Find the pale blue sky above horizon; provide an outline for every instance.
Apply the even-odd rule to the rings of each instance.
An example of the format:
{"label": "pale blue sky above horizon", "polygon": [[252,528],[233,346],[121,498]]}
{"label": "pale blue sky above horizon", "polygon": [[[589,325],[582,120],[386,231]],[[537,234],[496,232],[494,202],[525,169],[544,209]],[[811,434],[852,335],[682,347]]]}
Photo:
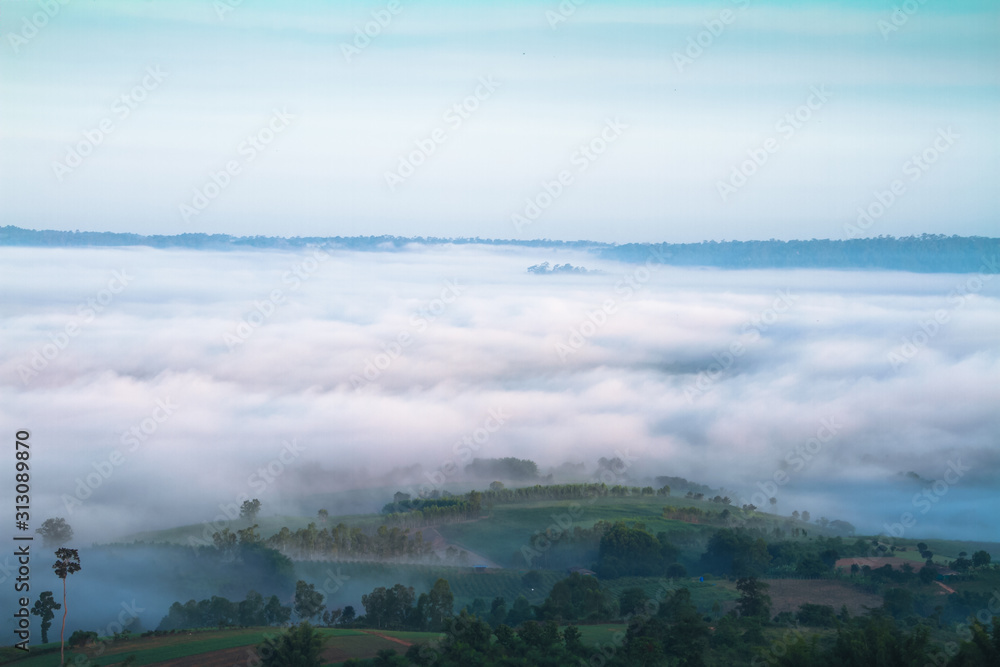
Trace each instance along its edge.
{"label": "pale blue sky above horizon", "polygon": [[[348,62],[342,49],[387,1],[355,3],[245,1],[220,14],[224,1],[53,2],[37,35],[25,26],[47,3],[0,0],[0,198],[4,223],[26,227],[152,233],[217,232],[241,235],[370,235],[671,241],[771,238],[847,238],[847,226],[898,178],[906,189],[864,235],[937,233],[997,236],[1000,151],[1000,5],[994,2],[913,0],[916,10],[896,31],[884,32],[897,2],[584,2],[554,27],[549,23],[560,2],[498,2],[470,4],[402,0],[390,23]],[[574,180],[531,224],[515,226],[513,217],[565,169]],[[243,168],[205,209],[186,219],[180,212],[230,159]],[[393,191],[384,177],[439,127],[446,139]],[[247,136],[266,127],[276,108],[295,117],[249,164],[238,148]],[[598,137],[609,118],[628,126],[584,172],[571,159],[580,146]],[[723,201],[718,185],[771,138],[779,149]],[[104,120],[114,129],[61,181],[54,168]],[[114,101],[141,83],[148,67],[167,74],[127,118],[117,115]],[[446,110],[474,93],[482,77],[500,84],[459,127],[446,121]],[[948,128],[957,137],[917,181],[903,167]],[[806,102],[815,86],[830,95],[790,137],[775,125]],[[700,34],[705,47],[681,68],[675,61]],[[728,9],[732,21],[710,36],[705,27]]]}

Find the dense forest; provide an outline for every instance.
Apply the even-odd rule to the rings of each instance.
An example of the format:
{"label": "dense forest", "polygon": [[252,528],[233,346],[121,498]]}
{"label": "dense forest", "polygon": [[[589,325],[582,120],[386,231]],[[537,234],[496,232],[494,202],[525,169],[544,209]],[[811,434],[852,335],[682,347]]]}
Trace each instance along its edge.
{"label": "dense forest", "polygon": [[[382,667],[430,665],[536,665],[667,666],[702,667],[713,665],[842,666],[923,667],[929,663],[946,667],[987,667],[1000,661],[1000,618],[983,621],[973,615],[961,629],[958,641],[942,647],[934,645],[933,631],[940,626],[941,618],[919,619],[900,588],[887,589],[882,606],[859,615],[824,604],[802,604],[796,613],[786,612],[773,616],[768,584],[754,577],[742,577],[735,583],[740,595],[732,611],[705,616],[693,601],[689,588],[663,584],[652,594],[639,587],[627,589],[615,600],[596,578],[575,573],[555,584],[542,604],[533,606],[522,595],[510,605],[500,596],[487,605],[481,599],[455,613],[454,598],[447,580],[439,578],[429,591],[419,593],[403,584],[376,588],[363,597],[364,613],[359,615],[353,607],[326,610],[322,595],[302,580],[296,584],[294,611],[302,622],[287,633],[286,641],[321,645],[322,639],[308,623],[314,619],[328,627],[441,632],[435,641],[414,644],[402,655],[393,650],[382,651],[373,661],[352,661],[345,664]],[[286,622],[292,610],[253,592],[240,604],[219,598],[173,605],[157,630],[145,634],[159,635],[175,629],[181,621],[226,625],[242,622],[261,624]],[[583,643],[579,624],[618,620],[625,624],[596,646]]]}

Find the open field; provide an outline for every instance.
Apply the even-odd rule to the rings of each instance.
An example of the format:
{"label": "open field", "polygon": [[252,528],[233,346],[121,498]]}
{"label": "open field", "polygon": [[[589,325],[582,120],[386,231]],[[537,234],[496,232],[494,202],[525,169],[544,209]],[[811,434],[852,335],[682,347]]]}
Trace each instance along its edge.
{"label": "open field", "polygon": [[800,605],[807,603],[833,606],[835,611],[839,612],[842,606],[846,606],[852,615],[862,615],[870,609],[882,606],[882,596],[858,591],[849,583],[832,580],[769,579],[765,581],[770,587],[768,591],[772,601],[772,616],[784,611],[796,612]]}
{"label": "open field", "polygon": [[[254,664],[255,647],[279,632],[275,627],[233,630],[180,633],[163,637],[142,637],[107,645],[99,657],[96,646],[83,651],[67,650],[67,663],[79,653],[86,656],[96,664],[105,667],[119,664],[130,655],[135,655],[137,666],[152,665],[166,667],[225,667]],[[409,644],[430,641],[441,635],[437,633],[409,632],[381,632],[319,628],[320,633],[329,638],[323,654],[327,664],[336,664],[352,658],[369,658],[386,649],[394,649],[403,654]],[[6,653],[1,664],[12,664],[18,667],[56,667],[59,663],[58,642],[32,648],[38,654],[17,660],[8,659]]]}
{"label": "open field", "polygon": [[[113,665],[121,662],[130,654],[136,654],[136,665],[149,665],[194,655],[222,650],[244,650],[243,647],[251,647],[265,640],[266,636],[274,636],[276,628],[259,628],[219,631],[209,631],[189,633],[184,632],[160,637],[138,637],[125,642],[114,642],[103,645],[103,651],[97,646],[81,650],[67,648],[67,662],[78,653],[83,654],[99,665]],[[37,648],[40,652],[54,646],[54,651],[16,661],[17,667],[53,667],[59,664],[58,643],[52,643]]]}

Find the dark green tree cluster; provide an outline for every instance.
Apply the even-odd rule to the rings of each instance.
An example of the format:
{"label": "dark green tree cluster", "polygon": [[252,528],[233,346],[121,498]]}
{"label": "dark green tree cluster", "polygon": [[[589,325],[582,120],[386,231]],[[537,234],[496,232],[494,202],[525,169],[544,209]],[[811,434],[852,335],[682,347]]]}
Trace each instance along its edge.
{"label": "dark green tree cluster", "polygon": [[675,476],[659,476],[654,479],[657,486],[668,486],[678,491],[683,490],[688,492],[687,498],[692,496],[694,492],[701,492],[703,496],[713,490],[710,487],[690,481],[684,478]]}
{"label": "dark green tree cluster", "polygon": [[280,625],[290,620],[292,611],[290,607],[281,605],[279,598],[275,594],[265,601],[260,593],[250,590],[242,602],[233,602],[223,597],[217,596],[199,601],[191,600],[185,603],[176,602],[171,605],[166,616],[161,621],[157,630],[163,631],[211,627],[244,626],[267,626]]}
{"label": "dark green tree cluster", "polygon": [[982,549],[972,554],[972,565],[976,568],[987,568],[991,563],[992,559],[991,554]]}
{"label": "dark green tree cluster", "polygon": [[618,609],[614,601],[593,576],[584,576],[574,572],[569,577],[558,582],[554,585],[547,598],[537,611],[540,620],[552,619],[565,621],[580,620],[605,620],[617,617]]}
{"label": "dark green tree cluster", "polygon": [[76,630],[71,635],[67,642],[70,647],[83,647],[89,644],[95,643],[99,637],[97,632],[92,631]]}
{"label": "dark green tree cluster", "polygon": [[464,468],[466,473],[473,476],[488,480],[503,479],[514,481],[529,481],[538,478],[538,468],[536,462],[510,457],[490,459],[475,459]]}
{"label": "dark green tree cluster", "polygon": [[690,593],[687,588],[680,588],[660,604],[646,606],[647,614],[633,616],[620,650],[612,655],[609,665],[681,665],[687,667],[698,667],[704,665],[704,656],[708,647],[709,627],[691,600]]}
{"label": "dark green tree cluster", "polygon": [[43,546],[46,548],[59,547],[70,542],[73,537],[73,531],[71,527],[65,519],[60,517],[46,519],[42,524],[35,532],[39,534],[43,537]]}
{"label": "dark green tree cluster", "polygon": [[258,526],[256,524],[233,533],[228,527],[213,534],[214,550],[210,547],[206,548],[215,557],[225,563],[236,563],[242,566],[238,569],[242,573],[252,572],[261,574],[271,579],[279,586],[290,582],[293,576],[294,568],[292,561],[284,554],[262,541],[256,530]]}
{"label": "dark green tree cluster", "polygon": [[524,621],[516,630],[505,623],[494,627],[464,610],[458,616],[448,620],[444,627],[445,636],[441,641],[427,645],[414,645],[402,656],[388,652],[369,664],[393,667],[451,667],[515,665],[550,667],[573,665],[641,666],[646,665],[703,665],[702,658],[708,646],[709,628],[692,603],[687,589],[680,589],[661,604],[653,603],[643,606],[642,612],[630,616],[627,632],[619,633],[596,646],[584,645],[579,629],[574,624],[561,629],[555,620]]}
{"label": "dark green tree cluster", "polygon": [[647,531],[642,524],[628,525],[624,522],[615,522],[601,535],[599,547],[598,574],[603,578],[615,578],[623,576],[663,576],[669,567],[677,562],[679,549],[668,541],[666,533],[660,533],[655,537]]}
{"label": "dark green tree cluster", "polygon": [[299,624],[293,626],[276,638],[270,638],[257,647],[258,661],[249,660],[247,664],[257,664],[266,667],[319,667],[324,664],[322,653],[325,638],[307,622],[303,621]]}
{"label": "dark green tree cluster", "polygon": [[537,484],[529,487],[491,489],[483,492],[484,503],[491,501],[495,504],[511,504],[541,500],[570,500],[587,499],[612,495],[612,489],[621,496],[628,495],[625,490],[631,488],[636,489],[635,496],[642,490],[637,487],[630,487],[618,486],[610,487],[602,483],[570,483],[568,484],[546,485]]}
{"label": "dark green tree cluster", "polygon": [[261,502],[255,498],[253,499],[244,501],[240,508],[240,517],[251,522],[255,520],[261,509]]}
{"label": "dark green tree cluster", "polygon": [[805,665],[820,667],[839,667],[843,665],[899,667],[926,667],[930,665],[945,667],[991,667],[1000,664],[1000,618],[994,616],[991,629],[977,620],[960,633],[961,642],[954,648],[932,642],[930,626],[919,624],[910,629],[900,625],[890,614],[879,608],[868,615],[852,618],[844,612],[835,618],[836,636],[832,642],[822,642],[814,635],[807,639],[802,632],[794,632],[787,640],[756,646],[754,650],[753,664],[781,667],[799,667]]}
{"label": "dark green tree cluster", "polygon": [[293,608],[296,615],[301,619],[309,621],[318,616],[322,617],[325,608],[323,595],[315,590],[315,586],[299,579],[296,583]]}
{"label": "dark green tree cluster", "polygon": [[746,531],[725,528],[717,531],[711,536],[701,560],[701,566],[705,571],[722,575],[733,575],[739,577],[759,576],[767,571],[771,558],[766,542],[760,537],[755,538]]}
{"label": "dark green tree cluster", "polygon": [[589,562],[595,557],[602,536],[615,524],[611,521],[599,520],[589,528],[575,525],[570,529],[567,524],[565,530],[554,524],[545,529],[540,529],[530,535],[526,546],[513,553],[511,563],[517,566],[527,566],[548,569],[558,569],[578,565],[583,556]]}
{"label": "dark green tree cluster", "polygon": [[403,525],[413,527],[456,520],[478,519],[481,513],[483,493],[472,491],[467,494],[433,499],[399,499],[384,506],[381,511],[386,516],[385,521],[390,524]]}
{"label": "dark green tree cluster", "polygon": [[[776,576],[793,576],[797,578],[817,578],[833,576],[836,563],[841,557],[870,556],[873,548],[868,541],[860,539],[853,542],[845,541],[841,536],[829,537],[818,536],[809,540],[790,540],[778,539],[768,542],[764,531],[756,528],[720,528],[710,538],[698,565],[703,571],[719,575],[740,577],[759,576],[766,573]],[[914,568],[895,570],[887,564],[877,576],[880,581],[917,581]],[[873,571],[869,568],[863,572],[867,576]],[[854,573],[861,573],[863,568],[858,568]]]}
{"label": "dark green tree cluster", "polygon": [[433,552],[432,543],[424,541],[421,532],[411,535],[408,530],[381,525],[374,531],[367,531],[358,527],[349,527],[343,523],[331,528],[318,529],[315,523],[311,523],[305,528],[291,532],[286,526],[263,542],[267,546],[291,557],[299,559],[340,559],[344,558],[381,559],[405,558],[420,559],[429,557]]}
{"label": "dark green tree cluster", "polygon": [[800,604],[799,611],[795,614],[795,619],[799,624],[810,627],[834,627],[837,617],[833,606],[808,603]]}
{"label": "dark green tree cluster", "polygon": [[414,589],[398,583],[389,588],[379,587],[368,594],[362,596],[362,603],[366,613],[356,621],[356,625],[386,629],[427,630],[434,631],[442,629],[445,620],[453,615],[454,596],[446,579],[439,578],[428,593],[422,593],[417,597]]}
{"label": "dark green tree cluster", "polygon": [[42,643],[48,643],[48,631],[51,627],[54,616],[54,611],[61,609],[62,605],[55,602],[52,591],[44,591],[40,595],[31,610],[31,614],[39,616]]}
{"label": "dark green tree cluster", "polygon": [[769,587],[765,582],[761,582],[755,577],[743,577],[737,581],[736,588],[741,593],[737,604],[737,608],[741,617],[758,618],[765,622],[770,618],[771,606],[771,600],[766,592]]}
{"label": "dark green tree cluster", "polygon": [[503,665],[520,665],[538,667],[560,667],[579,664],[591,656],[591,651],[582,643],[580,631],[573,625],[561,630],[555,621],[540,623],[533,621],[526,622],[515,630],[505,624],[493,629],[484,621],[463,610],[459,615],[445,620],[443,631],[445,635],[441,641],[433,644],[414,644],[402,656],[389,649],[369,664],[381,667],[460,667]]}

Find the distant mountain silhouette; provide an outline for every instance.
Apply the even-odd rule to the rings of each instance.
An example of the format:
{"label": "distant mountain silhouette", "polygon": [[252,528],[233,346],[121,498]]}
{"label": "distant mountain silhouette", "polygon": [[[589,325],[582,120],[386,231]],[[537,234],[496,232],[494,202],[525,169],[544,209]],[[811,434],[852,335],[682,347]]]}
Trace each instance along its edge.
{"label": "distant mountain silhouette", "polygon": [[587,241],[573,241],[381,236],[333,237],[273,237],[261,236],[239,237],[222,234],[141,235],[129,233],[33,230],[7,226],[0,228],[0,246],[55,247],[89,247],[144,246],[155,248],[185,248],[199,250],[292,249],[315,246],[363,251],[401,251],[415,245],[485,245],[590,251],[602,259],[632,263],[654,262],[677,266],[696,266],[735,269],[802,268],[893,270],[932,273],[950,272],[991,274],[1000,272],[1000,238],[927,235],[898,238],[884,236],[845,240],[815,239],[810,240],[708,241],[697,243],[640,243],[616,244]]}

